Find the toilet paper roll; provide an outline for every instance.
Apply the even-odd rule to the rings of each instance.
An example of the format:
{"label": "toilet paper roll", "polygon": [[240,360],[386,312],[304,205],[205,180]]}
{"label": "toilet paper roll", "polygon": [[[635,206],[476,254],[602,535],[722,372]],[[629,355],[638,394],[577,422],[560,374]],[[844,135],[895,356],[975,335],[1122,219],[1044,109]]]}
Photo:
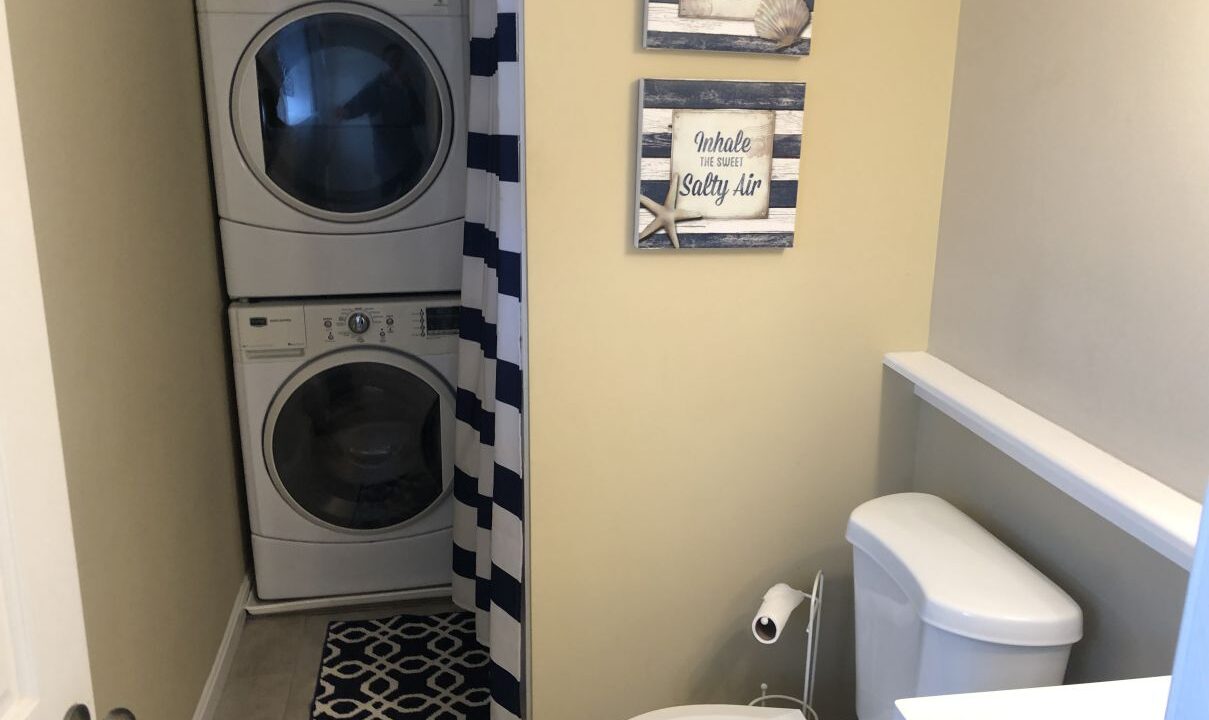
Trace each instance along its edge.
{"label": "toilet paper roll", "polygon": [[777,642],[793,611],[808,597],[806,593],[796,590],[783,582],[772,587],[765,595],[752,625],[753,634],[759,642],[770,645]]}

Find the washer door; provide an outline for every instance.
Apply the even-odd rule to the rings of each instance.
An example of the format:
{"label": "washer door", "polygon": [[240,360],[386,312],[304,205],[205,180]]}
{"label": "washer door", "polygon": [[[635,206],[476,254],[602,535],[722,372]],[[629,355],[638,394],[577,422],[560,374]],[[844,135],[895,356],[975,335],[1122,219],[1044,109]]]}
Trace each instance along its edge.
{"label": "washer door", "polygon": [[328,2],[308,5],[276,18],[257,35],[240,60],[232,89],[232,118],[236,139],[245,162],[265,187],[285,203],[306,214],[326,220],[356,222],[385,217],[416,201],[436,178],[448,154],[453,134],[453,111],[448,83],[433,53],[415,32],[389,15],[357,4]]}
{"label": "washer door", "polygon": [[267,412],[263,441],[267,468],[280,493],[296,510],[325,527],[353,533],[380,533],[401,528],[436,506],[453,484],[454,394],[442,377],[418,359],[393,351],[356,349],[329,354],[304,367],[281,388]]}

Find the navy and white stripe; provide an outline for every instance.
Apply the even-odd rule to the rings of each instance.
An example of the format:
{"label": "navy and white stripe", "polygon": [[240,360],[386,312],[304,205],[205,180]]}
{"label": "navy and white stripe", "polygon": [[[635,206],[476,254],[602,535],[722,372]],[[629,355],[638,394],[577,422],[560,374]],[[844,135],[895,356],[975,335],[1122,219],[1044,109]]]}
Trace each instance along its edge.
{"label": "navy and white stripe", "polygon": [[[760,110],[774,112],[772,167],[768,217],[755,219],[710,219],[682,222],[677,227],[682,249],[741,248],[788,248],[793,246],[795,236],[805,104],[805,84],[796,83],[644,79],[640,83],[641,139],[638,164],[638,189],[640,194],[660,202],[667,196],[671,177],[672,135],[673,118],[676,110]],[[667,233],[660,232],[636,243],[639,249],[663,249],[673,247]],[[654,217],[645,209],[637,208],[636,233],[640,233]]]}
{"label": "navy and white stripe", "polygon": [[457,403],[454,539],[454,601],[476,612],[478,639],[490,648],[491,720],[523,719],[524,522],[523,425],[523,300],[524,196],[521,178],[522,92],[518,37],[519,0],[470,0],[471,60],[468,161],[469,169],[464,255]]}
{"label": "navy and white stripe", "polygon": [[[786,48],[778,48],[777,44],[755,35],[754,20],[712,19],[680,17],[680,0],[647,0],[646,27],[644,46],[649,49],[694,50],[774,54],[795,57],[810,55],[813,23],[808,26],[803,36],[803,41]],[[807,0],[807,5],[814,11],[815,0]]]}

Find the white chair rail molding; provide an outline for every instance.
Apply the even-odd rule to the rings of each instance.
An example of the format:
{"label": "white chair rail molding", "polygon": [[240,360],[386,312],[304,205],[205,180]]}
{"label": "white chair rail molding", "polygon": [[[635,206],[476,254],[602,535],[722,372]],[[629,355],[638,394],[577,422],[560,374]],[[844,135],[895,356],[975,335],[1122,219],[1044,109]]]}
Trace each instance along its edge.
{"label": "white chair rail molding", "polygon": [[1192,568],[1202,505],[969,376],[927,352],[898,352],[885,355],[884,365],[914,384],[916,395],[1068,495],[1185,569]]}

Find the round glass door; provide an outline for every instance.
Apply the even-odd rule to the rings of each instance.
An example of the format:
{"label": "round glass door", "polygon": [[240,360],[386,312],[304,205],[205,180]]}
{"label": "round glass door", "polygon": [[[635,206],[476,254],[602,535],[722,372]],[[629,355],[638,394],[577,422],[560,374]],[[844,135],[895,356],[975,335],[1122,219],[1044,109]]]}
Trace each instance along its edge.
{"label": "round glass door", "polygon": [[[236,133],[248,164],[271,192],[301,211],[327,219],[362,220],[387,215],[414,201],[432,182],[446,158],[452,134],[452,114],[448,86],[434,56],[414,32],[388,15],[339,2],[306,6],[277,20],[262,31],[243,59],[232,91]],[[247,137],[252,128],[258,128],[257,137]]]}
{"label": "round glass door", "polygon": [[426,512],[442,498],[452,472],[448,439],[452,437],[452,393],[433,372],[420,364],[368,361],[330,363],[326,367],[294,377],[271,406],[265,429],[265,454],[271,475],[286,499],[298,509],[325,524],[342,530],[377,531],[398,527]]}

